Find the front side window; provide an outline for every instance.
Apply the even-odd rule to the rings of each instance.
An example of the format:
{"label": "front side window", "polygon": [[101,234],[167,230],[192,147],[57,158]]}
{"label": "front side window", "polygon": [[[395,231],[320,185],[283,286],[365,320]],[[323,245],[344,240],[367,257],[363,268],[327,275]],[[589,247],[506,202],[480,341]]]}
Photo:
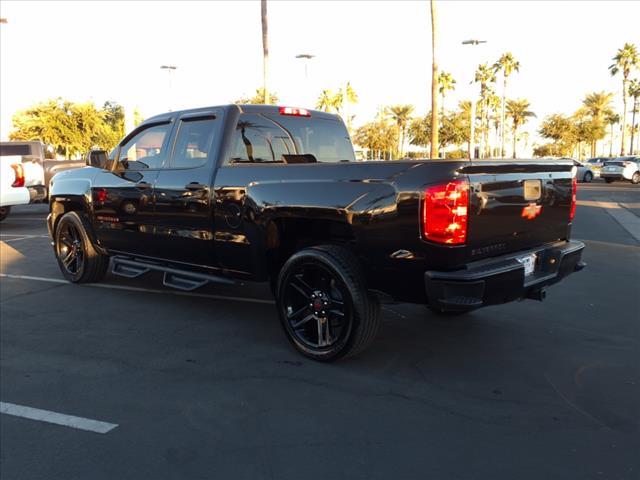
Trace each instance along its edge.
{"label": "front side window", "polygon": [[156,169],[161,168],[166,154],[166,142],[170,127],[170,123],[163,125],[157,125],[146,129],[140,132],[132,138],[124,145],[121,148],[118,162],[121,168],[128,170],[133,170]]}
{"label": "front side window", "polygon": [[213,143],[216,123],[214,118],[206,118],[208,119],[188,120],[181,121],[171,164],[171,168],[194,168],[204,165],[207,161],[210,149]]}
{"label": "front side window", "polygon": [[242,114],[238,122],[230,156],[230,163],[287,163],[348,162],[355,161],[354,150],[344,124],[337,119],[313,118],[282,115]]}

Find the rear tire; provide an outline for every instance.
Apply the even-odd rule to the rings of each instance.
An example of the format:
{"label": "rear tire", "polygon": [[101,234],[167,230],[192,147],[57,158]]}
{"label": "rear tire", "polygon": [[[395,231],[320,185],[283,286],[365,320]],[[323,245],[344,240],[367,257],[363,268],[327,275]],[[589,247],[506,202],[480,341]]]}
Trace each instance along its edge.
{"label": "rear tire", "polygon": [[109,263],[109,256],[99,253],[95,248],[88,233],[90,228],[87,221],[76,212],[69,212],[62,216],[56,227],[54,237],[54,251],[61,271],[65,278],[74,283],[87,283],[98,282],[103,279],[107,271]]}
{"label": "rear tire", "polygon": [[587,171],[584,175],[583,180],[586,183],[591,183],[593,179],[593,175],[591,172]]}
{"label": "rear tire", "polygon": [[379,303],[376,296],[367,291],[365,279],[359,263],[354,255],[344,248],[335,246],[319,246],[302,250],[291,256],[280,271],[277,292],[277,304],[282,326],[290,342],[300,353],[313,360],[327,362],[358,354],[371,344],[379,328]]}
{"label": "rear tire", "polygon": [[632,184],[636,184],[640,183],[640,172],[635,172],[632,176],[631,182]]}
{"label": "rear tire", "polygon": [[11,206],[3,206],[5,207],[0,207],[0,221],[2,221],[6,219],[9,214],[11,210]]}
{"label": "rear tire", "polygon": [[606,183],[610,183],[614,182],[614,179],[612,178],[605,178]]}

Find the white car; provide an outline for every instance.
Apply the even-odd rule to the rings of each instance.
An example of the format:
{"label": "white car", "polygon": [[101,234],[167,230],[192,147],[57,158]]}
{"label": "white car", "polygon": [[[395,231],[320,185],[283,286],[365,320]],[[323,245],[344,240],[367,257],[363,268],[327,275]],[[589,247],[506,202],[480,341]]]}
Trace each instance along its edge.
{"label": "white car", "polygon": [[10,157],[3,157],[0,162],[0,221],[4,220],[8,215],[12,206],[26,204],[30,204],[30,193],[25,184],[25,173],[21,162],[11,161]]}
{"label": "white car", "polygon": [[607,161],[602,168],[600,177],[601,176],[608,184],[616,180],[627,180],[634,184],[640,184],[640,157],[636,156],[625,156],[623,157],[618,157],[612,160]]}

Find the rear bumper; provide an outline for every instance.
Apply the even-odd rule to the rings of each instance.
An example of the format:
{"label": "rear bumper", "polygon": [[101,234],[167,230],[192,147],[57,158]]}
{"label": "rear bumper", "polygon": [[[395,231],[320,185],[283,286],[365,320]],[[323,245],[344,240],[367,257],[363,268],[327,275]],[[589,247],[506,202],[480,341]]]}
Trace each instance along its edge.
{"label": "rear bumper", "polygon": [[633,174],[627,174],[629,173],[622,171],[618,171],[620,172],[601,172],[600,177],[604,179],[609,178],[611,178],[617,180],[629,180],[631,179]]}
{"label": "rear bumper", "polygon": [[[464,311],[526,298],[544,299],[544,287],[558,282],[568,275],[587,266],[581,259],[584,243],[576,241],[560,242],[521,252],[468,264],[465,269],[450,272],[428,271],[424,274],[426,292],[429,305],[442,311]],[[531,254],[537,255],[534,273],[525,277],[523,265],[518,259]]]}

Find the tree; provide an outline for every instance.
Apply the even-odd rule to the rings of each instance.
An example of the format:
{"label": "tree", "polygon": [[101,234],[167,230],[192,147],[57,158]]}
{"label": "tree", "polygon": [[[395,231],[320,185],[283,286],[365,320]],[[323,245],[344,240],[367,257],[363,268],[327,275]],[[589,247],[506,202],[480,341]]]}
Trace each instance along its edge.
{"label": "tree", "polygon": [[507,113],[511,120],[512,124],[513,146],[513,151],[512,158],[516,159],[517,132],[520,126],[524,125],[528,119],[528,118],[537,116],[533,112],[529,110],[530,104],[528,100],[524,99],[515,99],[513,100],[508,100],[506,106]]}
{"label": "tree", "polygon": [[[446,112],[439,125],[440,130],[438,137],[440,143],[438,147],[440,152],[449,145],[454,145],[459,148],[462,144],[468,142],[469,136],[469,115],[461,110]],[[410,144],[425,147],[430,146],[431,136],[431,131],[430,112],[424,117],[420,117],[416,118],[411,121],[407,131]]]}
{"label": "tree", "polygon": [[615,125],[620,123],[621,118],[620,115],[613,112],[607,116],[605,120],[608,125],[609,125],[610,129],[610,148],[609,157],[613,157],[613,150],[614,128]]}
{"label": "tree", "polygon": [[583,105],[580,112],[590,117],[593,124],[590,126],[593,135],[590,139],[591,143],[591,156],[596,156],[596,149],[597,141],[602,139],[606,134],[604,127],[606,118],[614,113],[611,104],[614,94],[603,92],[594,92],[586,95],[583,101]]}
{"label": "tree", "polygon": [[[266,100],[264,88],[260,87],[261,88],[256,89],[256,94],[252,97],[242,97],[233,102],[236,104],[266,104]],[[269,95],[270,101],[277,104],[279,100],[277,94],[272,91]]]}
{"label": "tree", "polygon": [[[496,146],[499,142],[500,114],[501,101],[500,97],[491,91],[488,95],[486,101],[488,112],[488,118],[487,131],[492,120],[493,122],[493,126],[495,130],[495,134]],[[490,156],[491,156],[500,154],[495,152],[494,148],[492,148],[491,143],[487,139],[486,143],[487,147],[486,150]],[[499,150],[498,146],[495,150]]]}
{"label": "tree", "polygon": [[520,64],[514,57],[510,51],[503,54],[493,66],[494,72],[502,72],[503,78],[503,87],[501,107],[500,132],[501,136],[501,156],[503,159],[506,155],[505,142],[505,115],[506,103],[507,81],[509,76],[514,72],[519,72]]}
{"label": "tree", "polygon": [[441,118],[443,118],[445,113],[445,96],[447,91],[451,91],[455,90],[456,81],[453,77],[451,73],[445,72],[443,71],[439,73],[438,78],[439,91],[441,98]]}
{"label": "tree", "polygon": [[[402,105],[395,105],[387,108],[387,113],[395,123],[397,126],[400,134],[399,143],[399,148],[398,148],[400,157],[402,158],[404,154],[404,145],[406,137],[406,133],[412,113],[413,113],[414,107],[408,104]],[[433,134],[432,136],[432,142],[433,140]]]}
{"label": "tree", "polygon": [[631,138],[629,152],[632,156],[634,153],[634,138],[637,127],[635,122],[636,118],[636,113],[638,112],[640,97],[640,81],[637,79],[633,79],[629,84],[629,88],[628,90],[630,98],[633,98],[632,123],[631,128]]}
{"label": "tree", "polygon": [[[358,102],[358,97],[350,82],[347,82],[344,87],[340,87],[335,93],[332,89],[323,89],[316,102],[316,108],[326,112],[334,112],[340,115],[348,104],[354,104]],[[346,118],[347,123],[350,124],[350,119]]]}
{"label": "tree", "polygon": [[625,139],[626,127],[627,105],[627,88],[631,71],[640,67],[640,56],[635,44],[625,43],[623,47],[617,51],[617,54],[613,57],[614,63],[608,67],[612,76],[622,73],[622,92],[623,106],[622,123],[621,156],[625,156]]}
{"label": "tree", "polygon": [[493,92],[492,85],[496,80],[495,72],[493,70],[487,63],[478,66],[474,79],[476,83],[480,83],[480,120],[481,140],[483,140],[480,150],[480,156],[483,156],[486,145],[486,141],[488,129],[488,98]]}
{"label": "tree", "polygon": [[102,110],[97,109],[93,103],[75,103],[59,98],[37,104],[23,111],[17,112],[13,118],[13,129],[8,136],[12,140],[37,140],[52,146],[57,153],[68,157],[78,154],[83,154],[95,146],[108,150],[114,147],[123,135],[124,127],[124,113],[122,107],[114,102],[106,102]]}
{"label": "tree", "polygon": [[268,62],[269,58],[268,43],[268,30],[267,7],[267,0],[261,0],[261,20],[262,34],[263,56],[263,84],[264,104],[270,104],[271,102],[268,86]]}
{"label": "tree", "polygon": [[432,63],[431,94],[431,145],[430,158],[438,158],[438,130],[439,132],[438,119],[437,97],[438,89],[438,67],[436,57],[437,23],[435,0],[430,0],[431,25],[432,41]]}
{"label": "tree", "polygon": [[369,149],[372,155],[372,159],[379,159],[385,152],[389,152],[389,159],[391,159],[391,154],[398,140],[398,129],[396,125],[391,125],[381,119],[366,124],[357,129],[353,136],[353,142],[361,147]]}

